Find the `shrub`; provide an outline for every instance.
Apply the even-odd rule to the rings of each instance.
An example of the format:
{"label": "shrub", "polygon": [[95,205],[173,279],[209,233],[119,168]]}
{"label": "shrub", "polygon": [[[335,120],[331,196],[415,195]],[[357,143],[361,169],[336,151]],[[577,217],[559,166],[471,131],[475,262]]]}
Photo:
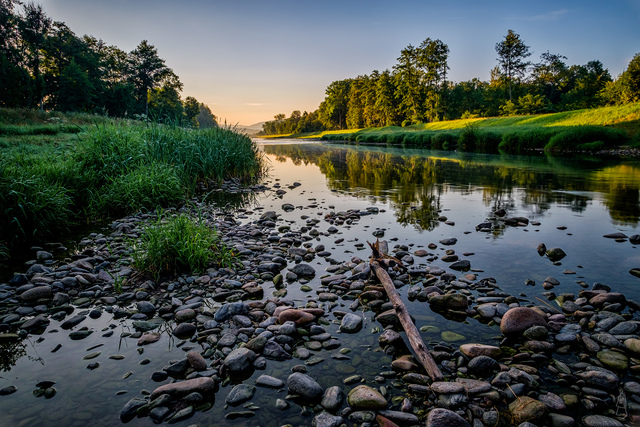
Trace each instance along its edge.
{"label": "shrub", "polygon": [[445,132],[435,132],[431,139],[431,148],[436,149],[449,150],[454,148],[456,144],[458,138],[455,133]]}
{"label": "shrub", "polygon": [[[577,126],[568,128],[551,138],[544,148],[547,151],[554,151],[578,149],[594,149],[592,147],[599,146],[599,148],[625,144],[627,137],[622,131],[603,127],[589,126]],[[593,144],[598,141],[602,144]]]}

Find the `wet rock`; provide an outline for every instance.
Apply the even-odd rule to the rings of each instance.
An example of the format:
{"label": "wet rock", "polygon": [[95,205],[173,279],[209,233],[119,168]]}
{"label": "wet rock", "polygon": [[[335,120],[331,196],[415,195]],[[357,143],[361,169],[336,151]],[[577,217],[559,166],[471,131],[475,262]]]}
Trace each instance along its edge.
{"label": "wet rock", "polygon": [[636,355],[640,355],[640,339],[634,338],[629,338],[624,341],[624,346]]}
{"label": "wet rock", "polygon": [[588,384],[606,390],[612,391],[617,389],[619,381],[618,377],[612,372],[605,369],[599,369],[578,373],[577,375]]}
{"label": "wet rock", "polygon": [[487,356],[482,355],[473,358],[469,361],[468,368],[469,370],[479,376],[484,377],[491,375],[492,373],[500,370],[500,366],[498,362],[492,358]]}
{"label": "wet rock", "polygon": [[459,260],[454,262],[449,266],[452,270],[461,271],[466,271],[470,269],[471,265],[470,261],[466,260]]}
{"label": "wet rock", "polygon": [[547,250],[546,255],[551,261],[559,261],[565,257],[566,257],[566,253],[560,248],[552,248]]}
{"label": "wet rock", "polygon": [[315,316],[307,311],[296,309],[289,309],[279,313],[278,318],[278,322],[282,324],[288,321],[293,321],[296,325],[301,326],[309,323],[315,321]]}
{"label": "wet rock", "polygon": [[514,307],[505,313],[500,324],[500,328],[503,335],[510,337],[517,336],[533,326],[546,326],[547,323],[543,316],[533,309],[526,307]]}
{"label": "wet rock", "polygon": [[27,302],[34,302],[40,299],[47,299],[51,298],[52,294],[52,288],[48,286],[37,286],[27,290],[23,292],[20,296],[20,300]]}
{"label": "wet rock", "polygon": [[347,398],[348,404],[353,408],[357,410],[376,410],[385,409],[387,405],[387,401],[377,390],[365,385],[359,385],[350,391]]}
{"label": "wet rock", "polygon": [[502,350],[498,347],[488,345],[478,344],[464,344],[460,346],[460,351],[467,356],[473,358],[477,356],[487,356],[493,358],[500,356]]}
{"label": "wet rock", "polygon": [[342,417],[330,414],[329,412],[324,411],[319,414],[315,416],[311,426],[316,427],[338,427],[344,422]]}
{"label": "wet rock", "polygon": [[202,371],[207,369],[207,363],[204,357],[197,351],[194,350],[187,352],[186,357],[191,367],[197,371]]}
{"label": "wet rock", "polygon": [[240,302],[231,303],[225,304],[215,313],[214,318],[217,322],[224,322],[228,320],[235,315],[245,315],[249,313],[250,307],[244,303]]}
{"label": "wet rock", "polygon": [[281,361],[291,359],[292,357],[284,348],[274,341],[268,341],[265,345],[263,349],[262,355],[268,359],[277,360]]}
{"label": "wet rock", "polygon": [[287,386],[290,392],[300,395],[303,399],[311,402],[320,400],[323,395],[324,391],[323,389],[314,379],[307,375],[299,372],[295,372],[289,376],[287,380]]}
{"label": "wet rock", "polygon": [[640,234],[636,234],[629,237],[629,242],[632,244],[637,245],[635,244],[640,244]]}
{"label": "wet rock", "polygon": [[224,364],[227,369],[232,373],[240,373],[244,371],[249,368],[257,357],[255,353],[249,349],[244,347],[241,347],[234,350],[228,354],[224,360]]}
{"label": "wet rock", "polygon": [[530,422],[535,423],[544,418],[547,414],[548,410],[545,404],[528,396],[522,396],[509,405],[509,409],[513,416],[515,424],[520,424],[526,422]]}
{"label": "wet rock", "polygon": [[134,418],[137,412],[137,410],[148,403],[147,401],[141,398],[135,397],[128,401],[125,405],[120,412],[120,418],[123,422],[127,422]]}
{"label": "wet rock", "polygon": [[582,422],[585,427],[623,427],[622,423],[614,419],[601,415],[590,415],[582,418]]}
{"label": "wet rock", "polygon": [[138,339],[137,344],[139,346],[141,346],[149,344],[154,343],[160,340],[162,334],[158,333],[148,333],[143,335]]}
{"label": "wet rock", "polygon": [[529,219],[525,217],[512,217],[510,218],[505,218],[504,221],[505,224],[511,226],[528,225],[529,223]]}
{"label": "wet rock", "polygon": [[267,375],[262,375],[256,379],[255,382],[256,385],[269,388],[274,388],[274,389],[283,387],[285,382],[277,378]]}
{"label": "wet rock", "polygon": [[167,394],[174,398],[179,398],[184,397],[194,392],[197,392],[204,395],[211,393],[215,390],[216,382],[210,377],[201,377],[183,381],[166,384],[157,388],[151,393],[150,397],[152,400],[163,394]]}
{"label": "wet rock", "polygon": [[378,414],[400,425],[415,425],[419,424],[419,420],[417,416],[411,413],[404,412],[393,410],[379,410]]}
{"label": "wet rock", "polygon": [[555,413],[548,413],[548,417],[550,421],[551,427],[572,427],[576,425],[575,420],[571,417],[566,415]]}
{"label": "wet rock", "polygon": [[610,292],[608,293],[601,293],[594,296],[589,300],[589,304],[597,308],[602,308],[606,304],[621,304],[626,307],[626,297],[620,293]]}
{"label": "wet rock", "polygon": [[629,360],[627,356],[617,351],[609,350],[602,350],[596,354],[599,361],[606,367],[613,370],[618,371],[623,371],[627,369],[629,365]]}
{"label": "wet rock", "polygon": [[232,388],[232,389],[227,396],[226,403],[232,406],[236,406],[251,399],[257,389],[253,386],[245,384],[239,384]]}
{"label": "wet rock", "polygon": [[603,236],[603,237],[607,238],[616,239],[626,239],[627,237],[624,233],[618,232],[614,232],[616,233],[610,233]]}
{"label": "wet rock", "polygon": [[447,238],[439,241],[440,244],[445,245],[455,245],[457,242],[457,238]]}
{"label": "wet rock", "polygon": [[311,266],[307,264],[302,263],[294,266],[291,270],[291,271],[299,277],[310,278],[311,278],[315,277],[316,273],[315,269]]}
{"label": "wet rock", "polygon": [[438,295],[434,295],[429,298],[429,304],[437,308],[443,309],[462,310],[466,310],[468,306],[468,299],[465,295],[456,293],[450,293],[452,294]]}
{"label": "wet rock", "polygon": [[537,251],[540,256],[544,256],[546,254],[547,250],[546,246],[544,243],[540,243],[537,248]]}
{"label": "wet rock", "polygon": [[173,335],[181,339],[190,338],[195,334],[196,330],[196,326],[191,323],[181,323],[173,329]]}
{"label": "wet rock", "polygon": [[8,386],[1,389],[0,390],[0,396],[6,396],[14,393],[17,391],[17,387],[15,386]]}
{"label": "wet rock", "polygon": [[341,407],[344,400],[344,393],[342,389],[338,386],[333,386],[326,389],[323,396],[322,400],[320,404],[324,408],[328,411],[333,412],[337,410]]}
{"label": "wet rock", "polygon": [[471,427],[471,425],[463,418],[461,416],[450,410],[442,408],[437,408],[429,412],[426,423],[426,427]]}
{"label": "wet rock", "polygon": [[340,327],[340,330],[345,333],[356,333],[362,329],[363,325],[363,321],[362,317],[356,314],[352,313],[347,313],[342,319]]}

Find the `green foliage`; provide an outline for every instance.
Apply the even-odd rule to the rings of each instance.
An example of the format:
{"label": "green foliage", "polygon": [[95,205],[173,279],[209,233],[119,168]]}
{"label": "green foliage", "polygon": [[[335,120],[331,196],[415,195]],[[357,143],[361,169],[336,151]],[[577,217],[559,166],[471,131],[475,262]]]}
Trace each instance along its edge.
{"label": "green foliage", "polygon": [[567,129],[550,138],[548,143],[544,147],[545,151],[580,150],[595,150],[623,144],[628,138],[624,133],[618,130],[601,127],[587,126],[579,126]]}
{"label": "green foliage", "polygon": [[157,280],[162,274],[173,273],[183,270],[192,271],[202,271],[212,263],[229,267],[234,265],[237,261],[232,251],[221,242],[215,230],[204,223],[203,219],[194,219],[184,213],[177,216],[167,217],[161,215],[157,220],[145,228],[138,245],[134,248],[134,266],[144,273],[152,276]]}

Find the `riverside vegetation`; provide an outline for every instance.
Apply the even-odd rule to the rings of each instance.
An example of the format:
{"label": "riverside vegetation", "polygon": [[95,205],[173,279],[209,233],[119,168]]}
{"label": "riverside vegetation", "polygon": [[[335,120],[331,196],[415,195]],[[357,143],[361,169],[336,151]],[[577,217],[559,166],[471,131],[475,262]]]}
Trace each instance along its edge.
{"label": "riverside vegetation", "polygon": [[219,185],[225,178],[250,182],[264,174],[265,167],[256,145],[246,136],[225,128],[194,129],[125,120],[116,120],[85,114],[53,114],[24,110],[0,109],[0,144],[2,151],[0,158],[0,247],[5,254],[18,244],[35,239],[51,238],[75,224],[133,212],[184,203],[197,193]]}

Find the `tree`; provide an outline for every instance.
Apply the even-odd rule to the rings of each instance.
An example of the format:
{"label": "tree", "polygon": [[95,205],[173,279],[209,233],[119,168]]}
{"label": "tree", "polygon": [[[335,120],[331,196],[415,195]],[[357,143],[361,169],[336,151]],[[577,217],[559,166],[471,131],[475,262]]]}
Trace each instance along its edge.
{"label": "tree", "polygon": [[425,98],[427,105],[425,118],[429,121],[433,121],[438,120],[441,116],[438,111],[441,107],[444,91],[446,88],[446,77],[449,67],[447,62],[448,58],[449,50],[448,46],[440,40],[432,40],[428,38],[422,42],[417,51],[417,65],[425,92]]}
{"label": "tree", "polygon": [[32,89],[29,97],[31,106],[39,105],[43,109],[44,83],[41,73],[41,51],[45,44],[47,36],[52,24],[51,19],[47,17],[43,10],[41,5],[36,5],[31,3],[24,6],[24,15],[23,19],[19,21],[19,25],[21,37],[26,45],[29,57],[28,62],[31,70],[33,81]]}
{"label": "tree", "polygon": [[501,70],[507,81],[508,86],[509,100],[512,100],[512,80],[524,77],[527,68],[531,63],[523,60],[530,56],[529,47],[524,44],[519,35],[512,30],[510,28],[503,41],[496,43],[495,48],[498,55],[498,62]]}
{"label": "tree", "polygon": [[344,129],[346,125],[346,120],[347,110],[351,80],[343,80],[333,82],[327,87],[325,100],[319,106],[321,122],[329,129],[333,128]]}
{"label": "tree", "polygon": [[86,72],[80,68],[73,58],[70,63],[64,69],[60,75],[58,93],[56,94],[57,104],[57,108],[63,111],[87,111],[90,107],[93,96],[93,87]]}
{"label": "tree", "polygon": [[148,108],[149,116],[158,121],[168,121],[177,124],[181,124],[184,116],[183,106],[178,91],[170,84],[165,84],[160,88],[150,90],[148,94]]}
{"label": "tree", "polygon": [[396,96],[400,101],[399,109],[400,113],[403,117],[403,122],[416,123],[421,121],[422,115],[422,92],[420,89],[420,76],[417,65],[418,59],[418,51],[414,46],[410,45],[401,51],[401,55],[397,59],[398,63],[394,67],[396,82]]}
{"label": "tree", "polygon": [[14,11],[19,2],[15,0],[0,0],[0,106],[5,107],[23,107],[27,105],[26,93],[30,84],[31,78],[27,69],[22,66],[25,60],[20,48],[21,39],[19,29],[21,26],[21,17]]}
{"label": "tree", "polygon": [[204,104],[199,104],[199,113],[196,118],[199,129],[203,129],[210,128],[218,126],[216,116],[212,114],[211,110],[208,106]]}
{"label": "tree", "polygon": [[566,83],[567,75],[567,67],[563,60],[567,60],[566,56],[559,54],[552,54],[548,51],[542,54],[540,63],[534,65],[532,71],[532,77],[534,85],[536,85],[541,94],[547,97],[549,101],[553,104],[559,103],[561,94],[562,86]]}
{"label": "tree", "polygon": [[197,117],[200,111],[200,103],[193,97],[188,96],[183,103],[183,107],[187,122],[191,124],[194,127],[198,128]]}
{"label": "tree", "polygon": [[637,53],[630,62],[625,73],[627,77],[627,82],[630,95],[631,99],[631,102],[635,102],[640,101],[640,53]]}
{"label": "tree", "polygon": [[136,89],[136,95],[141,112],[148,115],[149,111],[148,91],[157,88],[163,81],[171,75],[175,76],[172,70],[165,65],[165,61],[158,56],[157,49],[146,40],[143,40],[129,55],[129,61],[131,69],[131,74],[130,78]]}

